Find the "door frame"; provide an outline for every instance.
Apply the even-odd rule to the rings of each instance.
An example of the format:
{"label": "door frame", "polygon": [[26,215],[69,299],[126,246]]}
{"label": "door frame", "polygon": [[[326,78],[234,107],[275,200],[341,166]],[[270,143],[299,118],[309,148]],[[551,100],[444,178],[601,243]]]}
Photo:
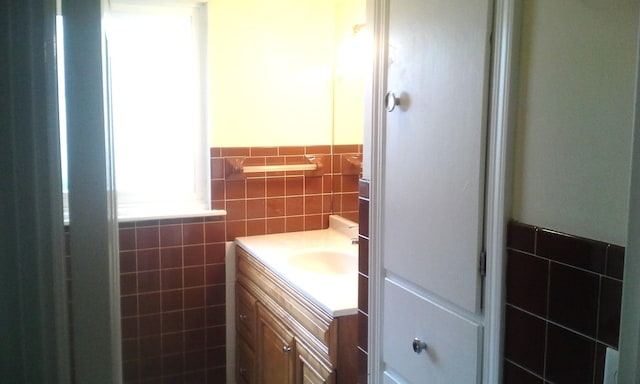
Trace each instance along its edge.
{"label": "door frame", "polygon": [[[485,281],[483,325],[484,329],[482,383],[497,383],[501,382],[503,347],[504,282],[506,259],[506,227],[509,217],[511,176],[510,176],[512,129],[514,118],[514,95],[517,79],[516,64],[520,27],[519,2],[515,0],[494,0],[493,48],[491,66],[487,143],[485,211],[485,241],[487,256],[487,272]],[[388,21],[390,0],[367,0],[367,24],[373,25],[373,66],[367,119],[372,129],[370,158],[371,164],[370,239],[369,334],[369,355],[368,366],[369,382],[373,384],[382,383],[382,326],[384,274],[381,255],[382,250],[381,235],[382,208],[377,197],[381,196],[386,172],[383,166],[383,155],[385,146],[386,118],[382,102],[386,89],[386,62],[388,38]]]}
{"label": "door frame", "polygon": [[[620,343],[619,350],[620,354],[618,383],[640,383],[640,309],[638,297],[640,297],[640,29],[639,27],[636,60],[636,79],[633,142],[631,168],[628,232],[624,267],[622,307],[620,331]],[[640,26],[640,13],[638,18]]]}
{"label": "door frame", "polygon": [[65,49],[65,87],[67,103],[67,121],[70,234],[72,293],[74,369],[76,383],[88,382],[117,384],[122,382],[121,331],[118,242],[118,226],[116,214],[112,146],[107,107],[108,96],[102,18],[107,0],[62,0]]}

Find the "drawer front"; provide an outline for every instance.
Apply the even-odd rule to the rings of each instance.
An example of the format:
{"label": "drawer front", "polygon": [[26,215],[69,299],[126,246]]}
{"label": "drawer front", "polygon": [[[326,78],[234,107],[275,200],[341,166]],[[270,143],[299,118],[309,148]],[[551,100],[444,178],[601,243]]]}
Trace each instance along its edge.
{"label": "drawer front", "polygon": [[[480,377],[481,369],[480,362],[482,329],[480,325],[428,300],[386,279],[385,284],[385,307],[383,313],[383,358],[391,375],[387,375],[386,381],[397,374],[405,380],[412,383],[428,382],[433,383],[477,383]],[[416,354],[413,349],[414,337],[427,344],[426,349]]]}
{"label": "drawer front", "polygon": [[252,295],[240,284],[236,284],[236,328],[238,333],[247,340],[252,340],[255,334],[256,316],[256,298]]}
{"label": "drawer front", "polygon": [[335,371],[321,358],[316,355],[302,342],[298,341],[296,345],[297,349],[296,379],[296,383],[309,384],[335,384]]}

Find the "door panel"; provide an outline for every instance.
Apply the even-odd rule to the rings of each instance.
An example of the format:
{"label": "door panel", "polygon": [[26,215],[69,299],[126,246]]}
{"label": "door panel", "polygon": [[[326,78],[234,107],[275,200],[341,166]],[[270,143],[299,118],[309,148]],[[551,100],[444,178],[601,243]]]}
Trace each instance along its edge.
{"label": "door panel", "polygon": [[237,369],[236,376],[240,384],[255,384],[255,361],[253,352],[247,342],[240,336],[237,343]]}
{"label": "door panel", "polygon": [[254,336],[256,320],[256,316],[255,311],[257,299],[250,294],[241,284],[236,284],[236,325],[238,333],[247,340],[252,340]]}
{"label": "door panel", "polygon": [[388,75],[387,89],[400,98],[399,105],[387,115],[385,154],[385,178],[382,196],[384,269],[390,274],[409,281],[471,312],[480,310],[480,277],[478,271],[478,260],[482,246],[485,122],[490,13],[489,0],[391,0],[390,6]]}
{"label": "door panel", "polygon": [[259,360],[258,366],[260,367],[257,383],[262,384],[289,384],[293,383],[293,372],[295,360],[294,341],[293,334],[263,306],[258,301],[257,306],[257,318],[258,322],[257,327],[258,349],[256,353]]}
{"label": "door panel", "polygon": [[[417,295],[413,292],[386,280],[384,285],[385,297],[383,335],[386,369],[398,372],[411,383],[480,383],[480,362],[482,329],[480,325],[466,319]],[[412,342],[416,337],[427,344],[426,350],[416,354],[412,348]]]}

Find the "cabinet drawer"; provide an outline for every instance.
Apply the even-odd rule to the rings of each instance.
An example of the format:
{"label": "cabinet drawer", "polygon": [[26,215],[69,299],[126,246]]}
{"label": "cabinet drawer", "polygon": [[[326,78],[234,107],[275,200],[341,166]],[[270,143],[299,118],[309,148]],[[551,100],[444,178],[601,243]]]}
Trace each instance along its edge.
{"label": "cabinet drawer", "polygon": [[252,295],[240,284],[236,284],[236,320],[237,332],[243,337],[248,340],[250,340],[254,337],[256,321],[256,298]]}
{"label": "cabinet drawer", "polygon": [[[383,313],[383,358],[390,370],[403,373],[405,380],[414,383],[429,381],[435,383],[478,383],[481,377],[480,362],[482,329],[481,325],[457,314],[387,279],[385,283],[385,305]],[[420,354],[413,351],[413,340],[417,337],[428,346]]]}
{"label": "cabinet drawer", "polygon": [[317,356],[302,342],[298,341],[296,345],[297,362],[296,367],[296,383],[307,384],[335,384],[335,373],[330,366],[327,366],[322,359]]}

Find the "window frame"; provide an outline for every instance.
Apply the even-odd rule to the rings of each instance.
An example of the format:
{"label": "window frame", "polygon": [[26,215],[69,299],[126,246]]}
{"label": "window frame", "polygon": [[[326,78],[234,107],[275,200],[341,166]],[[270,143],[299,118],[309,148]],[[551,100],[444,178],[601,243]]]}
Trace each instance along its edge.
{"label": "window frame", "polygon": [[[160,218],[224,215],[224,210],[211,210],[210,158],[209,147],[208,90],[209,90],[207,36],[207,5],[205,1],[195,0],[150,1],[136,0],[111,0],[104,19],[104,29],[108,51],[110,18],[116,15],[143,13],[157,14],[178,12],[191,18],[192,37],[194,38],[194,57],[197,68],[196,81],[198,85],[197,106],[198,116],[195,120],[199,129],[194,129],[194,166],[189,168],[194,177],[194,191],[179,193],[180,198],[167,198],[167,194],[141,193],[127,193],[120,190],[116,184],[119,221],[127,221]],[[63,184],[63,196],[65,203],[65,221],[68,221],[68,189]],[[60,119],[62,137],[65,131],[65,113],[62,109]],[[65,70],[62,48],[58,53],[61,70]],[[106,72],[109,88],[111,88],[111,68],[107,67]],[[59,95],[62,107],[64,104],[64,87],[61,88]],[[111,113],[111,99],[108,103],[110,126],[113,119]],[[110,63],[110,52],[105,52],[108,59],[106,63]],[[62,140],[61,145],[64,149],[66,143]],[[118,128],[111,126],[110,131]],[[118,171],[116,167],[116,180]],[[63,168],[63,174],[67,173]]]}

